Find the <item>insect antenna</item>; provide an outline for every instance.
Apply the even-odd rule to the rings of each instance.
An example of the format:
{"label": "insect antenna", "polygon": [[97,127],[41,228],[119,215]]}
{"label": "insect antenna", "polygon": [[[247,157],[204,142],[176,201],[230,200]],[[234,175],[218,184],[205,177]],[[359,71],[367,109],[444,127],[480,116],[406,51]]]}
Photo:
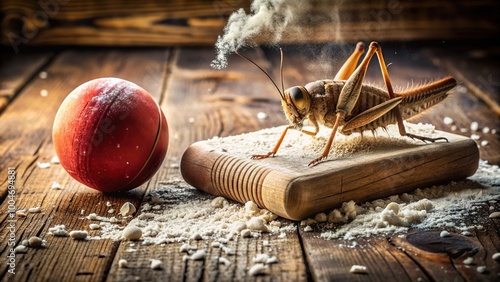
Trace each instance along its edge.
{"label": "insect antenna", "polygon": [[[267,72],[257,64],[253,61],[247,57],[243,55],[237,51],[235,51],[235,54],[247,60],[260,69],[269,79],[273,84],[277,90],[283,100],[285,100],[283,92],[279,88],[275,82]],[[282,53],[281,66],[282,64],[283,58],[283,54]],[[283,79],[281,79],[282,81],[282,89],[283,87]],[[282,74],[281,73],[281,76],[282,78]],[[282,70],[280,71],[282,72]]]}

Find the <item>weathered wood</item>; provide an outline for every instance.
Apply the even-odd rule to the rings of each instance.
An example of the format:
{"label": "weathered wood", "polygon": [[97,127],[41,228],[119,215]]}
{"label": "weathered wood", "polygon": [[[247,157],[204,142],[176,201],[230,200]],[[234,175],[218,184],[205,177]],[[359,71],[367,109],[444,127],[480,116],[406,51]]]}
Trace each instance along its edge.
{"label": "weathered wood", "polygon": [[[240,8],[249,9],[251,1],[246,0],[192,1],[166,1],[151,0],[134,3],[115,1],[105,3],[81,1],[24,1],[6,0],[0,8],[4,15],[2,43],[17,50],[25,45],[63,45],[67,44],[88,45],[119,45],[132,46],[213,44],[222,32],[229,15]],[[294,18],[300,18],[299,23],[292,22],[286,29],[280,40],[283,43],[299,43],[354,42],[361,39],[366,40],[375,39],[384,41],[473,39],[494,38],[498,33],[498,21],[496,17],[499,10],[497,3],[491,0],[475,1],[441,1],[429,0],[416,2],[406,1],[322,1],[316,0],[307,5],[302,5],[303,11],[294,11]],[[253,42],[268,42],[274,40],[274,32],[265,30]]]}
{"label": "weathered wood", "polygon": [[[339,240],[327,240],[320,238],[316,232],[303,232],[301,229],[305,253],[308,259],[314,281],[433,281],[419,267],[411,258],[403,255],[384,238],[360,239],[355,242]],[[356,274],[348,272],[353,265],[361,265],[367,267],[367,274]]]}
{"label": "weathered wood", "polygon": [[[74,280],[91,281],[102,280],[106,277],[118,245],[110,240],[92,240],[83,242],[75,241],[70,238],[60,238],[48,235],[48,229],[54,225],[65,224],[68,230],[88,230],[89,221],[82,218],[90,213],[96,213],[102,216],[111,216],[106,205],[107,200],[111,203],[116,215],[121,205],[126,201],[130,201],[137,206],[144,192],[143,187],[118,195],[105,195],[85,187],[69,177],[60,165],[53,165],[47,169],[38,168],[37,162],[48,162],[54,155],[51,139],[52,122],[59,105],[69,92],[80,84],[93,78],[105,76],[116,76],[142,84],[158,100],[161,93],[162,81],[168,52],[164,50],[150,50],[146,53],[132,50],[110,51],[76,51],[68,50],[60,54],[45,70],[50,76],[46,79],[34,78],[23,90],[0,117],[1,144],[0,149],[0,170],[2,175],[6,176],[8,167],[13,167],[17,173],[15,201],[17,209],[24,209],[40,206],[43,213],[31,214],[24,218],[18,218],[16,223],[15,238],[16,246],[23,240],[35,235],[47,240],[47,247],[42,249],[30,249],[27,254],[21,254],[16,257],[16,277],[7,272],[7,264],[2,264],[0,272],[3,280],[13,279],[20,281],[46,281],[50,280],[67,281]],[[1,241],[7,242],[10,232],[3,227],[0,234]],[[7,188],[6,177],[2,177],[2,199],[6,199]],[[2,226],[7,226],[8,212],[2,212],[0,219]],[[63,186],[62,190],[51,189],[52,181],[57,181]],[[9,253],[10,247],[4,244],[1,250],[3,258]],[[40,89],[47,89],[49,94],[45,97],[40,96]],[[7,211],[8,200],[2,202],[2,211]]]}
{"label": "weathered wood", "polygon": [[19,92],[23,87],[29,83],[33,76],[43,70],[43,66],[50,60],[53,55],[52,52],[41,52],[24,54],[17,56],[11,54],[3,48],[0,57],[1,66],[0,69],[0,114],[8,104]]}

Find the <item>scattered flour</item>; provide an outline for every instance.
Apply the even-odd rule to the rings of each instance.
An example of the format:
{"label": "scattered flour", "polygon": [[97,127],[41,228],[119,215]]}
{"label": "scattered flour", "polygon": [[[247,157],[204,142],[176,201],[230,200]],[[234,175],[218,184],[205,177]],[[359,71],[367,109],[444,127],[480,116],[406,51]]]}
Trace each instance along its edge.
{"label": "scattered flour", "polygon": [[[231,255],[234,251],[224,246],[233,236],[250,237],[260,237],[264,232],[268,232],[278,239],[287,239],[287,234],[296,232],[298,225],[326,239],[336,238],[350,240],[358,238],[374,236],[385,236],[408,231],[414,229],[440,229],[450,231],[454,230],[470,235],[469,230],[482,229],[480,217],[472,225],[466,225],[464,219],[477,213],[478,208],[482,205],[496,206],[496,211],[500,202],[500,170],[498,166],[493,166],[481,160],[475,175],[466,180],[416,190],[412,192],[364,203],[346,202],[339,208],[312,217],[301,222],[300,225],[295,222],[279,218],[268,210],[260,209],[253,201],[243,205],[227,199],[210,195],[194,188],[181,179],[177,179],[160,183],[157,188],[149,193],[133,216],[125,216],[109,217],[91,214],[84,218],[92,223],[99,221],[100,229],[94,231],[92,239],[108,239],[119,240],[125,226],[135,226],[143,231],[138,243],[145,245],[181,242],[186,243],[195,240],[211,240],[222,249],[225,255]],[[388,134],[376,132],[378,142],[373,142],[369,133],[366,137],[337,135],[332,154],[336,157],[369,151],[384,146],[406,146],[422,142],[400,137],[396,128],[388,127]],[[304,149],[304,154],[294,158],[309,158],[317,153],[310,150],[316,148],[320,153],[325,142],[317,139],[328,138],[329,131],[325,130],[316,138],[311,138],[291,129],[277,154],[286,159],[289,151],[300,152],[296,145],[297,140],[310,140],[310,147]],[[276,141],[273,134],[267,134],[263,129],[261,138],[235,153],[249,156],[256,153],[255,148],[271,149]],[[429,136],[439,135],[432,125],[417,125],[406,123],[408,131],[417,134]],[[223,138],[213,138],[210,142],[216,142],[218,147],[223,142],[230,149],[231,138],[243,138],[240,136]],[[181,251],[192,255],[193,251],[189,245],[182,246]],[[264,272],[267,266],[263,263],[262,267],[256,266],[252,273]],[[130,214],[131,210],[124,214]]]}
{"label": "scattered flour", "polygon": [[[365,203],[359,205],[351,201],[344,203],[342,207],[301,222],[309,231],[318,231],[321,237],[328,239],[337,238],[351,240],[362,237],[383,236],[399,233],[418,228],[424,229],[435,228],[460,231],[468,234],[470,230],[482,228],[480,221],[472,225],[465,225],[464,217],[476,214],[480,205],[490,203],[497,204],[500,199],[500,170],[498,166],[492,166],[481,160],[477,173],[467,180],[426,188]],[[176,180],[161,184],[160,188],[152,192],[147,196],[141,212],[127,224],[143,229],[141,240],[143,245],[179,242],[187,242],[194,239],[216,239],[218,244],[223,244],[234,235],[245,237],[259,237],[264,232],[269,232],[280,238],[287,238],[286,234],[296,232],[297,224],[292,221],[279,219],[269,211],[259,208],[251,202],[244,205],[219,197],[212,196],[199,191],[180,180]],[[123,229],[121,221],[93,215],[87,218],[94,220],[102,220],[97,234],[91,239],[110,239],[119,240]],[[161,210],[147,210],[148,204],[161,205]],[[190,250],[188,244],[183,249]]]}
{"label": "scattered flour", "polygon": [[352,265],[352,266],[349,271],[350,273],[361,274],[366,274],[367,272],[367,267],[362,265]]}
{"label": "scattered flour", "polygon": [[[379,150],[410,147],[416,145],[423,145],[422,141],[400,136],[397,125],[390,125],[385,129],[380,128],[372,132],[356,133],[346,136],[339,133],[336,134],[330,153],[329,158],[342,158],[349,157]],[[273,149],[279,136],[286,126],[278,126],[280,127],[269,128],[254,132],[220,138],[221,137],[214,137],[206,142],[216,148],[221,148],[224,152],[229,152],[234,156],[242,158],[248,158],[255,154],[265,154]],[[304,167],[313,159],[323,152],[325,144],[330,136],[331,129],[320,125],[320,129],[316,136],[312,137],[305,134],[297,130],[289,130],[286,135],[276,155],[286,160],[280,163],[298,162],[304,162]],[[430,124],[416,124],[404,121],[407,131],[410,133],[434,138],[441,137],[439,132],[435,131],[435,127]],[[313,127],[308,125],[308,119],[304,124],[304,130],[314,131]],[[242,143],[248,144],[248,146],[241,146]]]}
{"label": "scattered flour", "polygon": [[[145,201],[133,219],[129,219],[128,226],[134,226],[142,230],[141,240],[143,245],[160,244],[205,239],[215,239],[222,243],[233,235],[240,235],[245,231],[247,237],[259,237],[264,232],[274,233],[278,235],[282,233],[296,232],[296,225],[291,221],[284,223],[276,218],[278,217],[267,210],[258,208],[255,204],[250,202],[244,205],[220,197],[216,197],[197,190],[182,180],[178,179],[166,183],[162,183],[159,188],[148,194]],[[91,214],[85,219],[100,220],[100,231],[91,239],[107,239],[120,240],[123,231],[122,221],[112,222],[106,217]],[[182,245],[181,251],[189,251],[189,245]],[[152,209],[153,206],[159,206],[159,209]],[[225,250],[230,253],[235,251]]]}
{"label": "scattered flour", "polygon": [[496,166],[490,166],[484,161],[480,161],[478,172],[467,180],[422,189],[418,189],[411,193],[407,193],[358,205],[352,202],[346,203],[339,209],[334,210],[329,214],[329,223],[317,225],[321,230],[321,237],[329,239],[338,238],[349,240],[376,235],[389,235],[415,229],[445,228],[448,230],[452,229],[464,232],[470,230],[483,228],[479,220],[474,225],[465,225],[464,217],[477,214],[477,210],[482,204],[497,203],[500,199],[500,168]]}

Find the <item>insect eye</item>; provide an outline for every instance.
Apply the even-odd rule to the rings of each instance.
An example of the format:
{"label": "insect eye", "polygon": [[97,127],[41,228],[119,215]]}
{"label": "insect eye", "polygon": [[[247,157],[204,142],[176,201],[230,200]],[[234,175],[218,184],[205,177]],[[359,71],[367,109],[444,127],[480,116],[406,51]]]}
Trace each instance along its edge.
{"label": "insect eye", "polygon": [[304,90],[298,87],[293,87],[289,89],[289,93],[291,100],[294,105],[298,110],[302,110],[306,108],[308,106],[307,104],[307,100],[305,96]]}

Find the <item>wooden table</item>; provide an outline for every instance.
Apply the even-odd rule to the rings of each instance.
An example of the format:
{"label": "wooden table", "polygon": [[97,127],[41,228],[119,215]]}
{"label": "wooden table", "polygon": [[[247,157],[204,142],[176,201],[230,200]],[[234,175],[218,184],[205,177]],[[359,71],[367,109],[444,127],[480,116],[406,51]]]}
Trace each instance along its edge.
{"label": "wooden table", "polygon": [[[392,238],[377,237],[358,241],[358,248],[338,248],[342,241],[320,239],[315,232],[304,232],[301,226],[284,241],[272,235],[233,242],[236,255],[229,257],[231,265],[223,270],[213,264],[210,255],[200,261],[183,261],[179,251],[180,243],[144,246],[138,244],[136,253],[126,253],[126,243],[109,240],[94,240],[83,242],[48,236],[48,228],[63,221],[70,229],[86,229],[88,224],[80,219],[82,210],[107,215],[105,203],[109,200],[115,207],[128,200],[139,207],[145,194],[155,189],[160,182],[180,177],[178,162],[185,149],[194,142],[217,136],[227,136],[284,124],[285,120],[279,102],[279,97],[271,83],[255,68],[236,56],[231,57],[227,69],[216,71],[208,66],[214,55],[214,47],[178,47],[174,48],[65,48],[23,51],[15,55],[8,49],[2,49],[0,75],[0,167],[2,200],[0,218],[2,225],[0,232],[2,262],[0,266],[2,281],[224,281],[228,280],[243,281],[418,281],[492,281],[499,278],[500,264],[491,260],[491,254],[500,251],[500,220],[489,220],[483,231],[473,232],[473,239],[480,248],[477,260],[483,260],[492,271],[484,274],[462,267],[463,257],[455,258],[445,253],[424,252]],[[53,119],[60,104],[67,94],[77,86],[91,79],[106,76],[113,76],[133,81],[148,90],[160,104],[167,117],[171,135],[169,150],[164,165],[148,183],[122,195],[105,195],[87,188],[73,180],[60,166],[54,165],[49,169],[38,169],[37,162],[48,162],[54,155],[51,133]],[[486,127],[497,130],[497,134],[477,132],[489,145],[480,147],[481,158],[493,164],[500,164],[498,131],[500,127],[498,46],[455,44],[451,42],[433,42],[428,44],[382,43],[393,83],[396,87],[452,75],[460,82],[454,95],[413,122],[431,122],[439,129],[470,136],[470,122],[477,121],[481,130]],[[353,46],[317,45],[313,46],[286,46],[285,51],[285,85],[305,84],[316,79],[332,77]],[[15,225],[17,242],[35,235],[51,242],[49,247],[17,256],[16,275],[10,275],[5,259],[9,249],[7,182],[9,166],[16,170],[16,209],[41,206],[43,212],[18,219]],[[246,270],[251,264],[252,256],[259,251],[264,240],[270,241],[273,251],[280,254],[280,262],[271,266],[268,276],[249,277]],[[278,78],[279,52],[275,49],[250,49],[243,52]],[[348,272],[352,264],[368,265],[371,270],[368,275],[355,275]],[[161,257],[167,266],[161,271],[152,271],[149,267],[151,257]],[[376,61],[366,79],[382,84]],[[125,257],[136,267],[118,268],[118,260]],[[55,178],[65,188],[55,193],[50,188]],[[452,118],[457,129],[453,130],[442,121],[446,117]],[[259,112],[268,113],[268,119],[256,119]],[[486,216],[491,212],[485,207],[477,216]],[[40,95],[45,88],[47,95]]]}

